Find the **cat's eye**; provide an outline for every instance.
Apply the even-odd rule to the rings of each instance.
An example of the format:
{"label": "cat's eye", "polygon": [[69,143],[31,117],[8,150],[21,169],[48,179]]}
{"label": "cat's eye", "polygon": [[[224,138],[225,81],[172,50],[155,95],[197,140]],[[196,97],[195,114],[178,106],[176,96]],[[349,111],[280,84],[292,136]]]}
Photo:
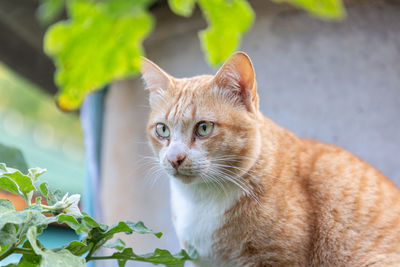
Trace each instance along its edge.
{"label": "cat's eye", "polygon": [[210,122],[209,122],[204,121],[197,124],[195,130],[196,135],[200,137],[205,137],[209,135],[212,131],[214,127],[214,123]]}
{"label": "cat's eye", "polygon": [[162,123],[158,123],[156,126],[156,132],[159,137],[164,138],[169,138],[170,134],[170,130],[169,129],[167,125],[166,127],[166,125]]}

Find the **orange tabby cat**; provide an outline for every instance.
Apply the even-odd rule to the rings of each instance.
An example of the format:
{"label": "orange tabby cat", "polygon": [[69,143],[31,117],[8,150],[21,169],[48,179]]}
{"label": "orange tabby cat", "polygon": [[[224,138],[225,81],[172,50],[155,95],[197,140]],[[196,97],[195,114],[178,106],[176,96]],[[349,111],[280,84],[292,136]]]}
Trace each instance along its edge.
{"label": "orange tabby cat", "polygon": [[200,256],[194,263],[199,266],[400,266],[400,192],[387,178],[368,164],[342,148],[307,139],[299,138],[262,115],[259,109],[256,81],[251,61],[246,54],[240,52],[233,55],[222,67],[215,76],[206,75],[180,79],[172,77],[148,60],[144,60],[142,70],[143,77],[150,94],[151,112],[148,125],[148,136],[158,160],[170,178],[173,219],[176,231],[183,247],[193,246]]}

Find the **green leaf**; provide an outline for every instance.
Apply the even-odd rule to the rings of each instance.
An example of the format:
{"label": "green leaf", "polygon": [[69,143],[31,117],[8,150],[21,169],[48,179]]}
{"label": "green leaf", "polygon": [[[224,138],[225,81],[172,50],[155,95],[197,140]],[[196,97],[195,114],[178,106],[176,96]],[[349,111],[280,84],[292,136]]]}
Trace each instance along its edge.
{"label": "green leaf", "polygon": [[188,17],[192,15],[195,5],[195,0],[168,0],[168,3],[171,10],[175,13],[182,16]]}
{"label": "green leaf", "polygon": [[276,2],[286,2],[292,4],[296,6],[304,9],[314,16],[324,19],[340,19],[344,18],[345,14],[345,10],[343,4],[341,0],[273,0]]}
{"label": "green leaf", "polygon": [[144,234],[152,234],[159,238],[163,235],[162,234],[161,232],[156,232],[147,228],[142,221],[137,222],[135,223],[127,221],[126,223],[130,228],[132,230],[137,233]]}
{"label": "green leaf", "polygon": [[21,170],[24,174],[28,169],[26,161],[23,155],[19,149],[1,144],[0,145],[0,162],[3,162],[9,166]]}
{"label": "green leaf", "polygon": [[142,255],[138,255],[133,252],[132,248],[126,248],[121,252],[117,252],[112,255],[112,258],[118,259],[118,263],[120,267],[125,265],[127,260],[133,260],[138,261],[149,262],[157,264],[163,264],[168,267],[184,267],[184,261],[196,259],[191,256],[196,256],[195,254],[189,255],[186,251],[182,250],[182,251],[178,253],[173,255],[167,250],[160,249],[156,249],[153,253],[144,254]]}
{"label": "green leaf", "polygon": [[8,249],[9,245],[0,245],[0,254],[4,252]]}
{"label": "green leaf", "polygon": [[234,0],[230,1],[226,0],[199,0],[198,3],[209,25],[207,29],[200,32],[199,35],[203,49],[206,54],[209,63],[215,66],[224,62],[234,51],[238,49],[243,34],[248,31],[252,25],[254,18],[254,12],[249,3],[245,0]]}
{"label": "green leaf", "polygon": [[15,211],[13,206],[12,205],[11,201],[3,199],[0,199],[0,230],[2,230],[5,225],[10,223],[11,224],[19,225],[20,224],[25,223],[32,218],[32,217],[31,213],[24,210],[25,211]]}
{"label": "green leaf", "polygon": [[40,265],[42,267],[85,267],[85,261],[83,258],[73,255],[69,250],[63,249],[55,252],[49,249],[45,249],[43,250],[38,246],[37,241],[37,234],[36,227],[33,226],[28,229],[27,233],[27,237],[32,247],[36,254],[40,255],[42,257]]}
{"label": "green leaf", "polygon": [[75,229],[76,228],[72,227],[76,232],[77,234],[88,233],[94,228],[99,228],[100,226],[100,224],[96,222],[93,218],[87,215],[86,215],[82,218],[81,218],[79,226]]}
{"label": "green leaf", "polygon": [[124,241],[119,238],[116,239],[116,240],[108,242],[105,245],[104,243],[104,247],[115,249],[122,251],[125,247],[126,245]]}
{"label": "green leaf", "polygon": [[1,246],[13,244],[17,242],[18,238],[17,233],[16,226],[12,224],[5,224],[3,228],[0,231],[0,244]]}
{"label": "green leaf", "polygon": [[57,67],[55,80],[61,91],[58,96],[58,103],[61,108],[67,110],[77,109],[81,104],[85,95],[91,91],[100,89],[106,84],[117,79],[122,79],[133,76],[138,72],[141,62],[140,57],[143,53],[142,42],[152,29],[153,19],[147,10],[150,0],[124,0],[102,1],[71,0],[67,2],[67,8],[70,20],[56,23],[50,27],[45,36],[44,45],[45,52],[53,58]]}
{"label": "green leaf", "polygon": [[83,242],[75,240],[73,241],[72,241],[67,245],[64,248],[68,250],[73,254],[77,256],[80,256],[89,251],[93,246],[93,244],[90,244],[88,245]]}
{"label": "green leaf", "polygon": [[20,194],[19,189],[16,183],[11,179],[7,177],[0,177],[0,189],[2,189],[6,191],[10,192],[14,194]]}
{"label": "green leaf", "polygon": [[[11,211],[15,211],[14,205],[13,205],[12,201],[11,201],[7,199],[0,199],[0,214],[2,215],[7,212]],[[1,230],[1,226],[0,228]]]}
{"label": "green leaf", "polygon": [[[28,209],[16,212],[10,200],[0,199],[0,231],[5,231],[9,234],[11,230],[9,224],[21,227],[22,223],[24,225],[20,232],[21,236],[25,234],[29,227],[33,226],[37,227],[39,232],[46,228],[48,224],[56,221],[55,217],[48,217],[44,216],[41,212],[41,208],[35,205]],[[4,243],[9,243],[9,240],[3,240]]]}
{"label": "green leaf", "polygon": [[47,197],[48,199],[49,195],[50,190],[48,185],[45,181],[44,183],[40,184],[40,190],[42,194],[46,199]]}
{"label": "green leaf", "polygon": [[65,5],[64,0],[40,0],[40,5],[37,11],[37,16],[39,20],[42,24],[48,24],[52,22],[59,16],[60,16],[63,10]]}
{"label": "green leaf", "polygon": [[19,194],[25,197],[29,192],[36,190],[33,184],[33,182],[30,176],[22,174],[20,171],[12,168],[7,168],[5,164],[0,163],[0,188],[15,194]]}
{"label": "green leaf", "polygon": [[142,234],[153,234],[159,238],[161,237],[162,233],[159,232],[157,233],[149,229],[141,222],[140,221],[136,223],[119,221],[119,223],[110,227],[104,234],[108,235],[112,235],[116,233],[124,232],[127,233],[136,232]]}
{"label": "green leaf", "polygon": [[58,223],[67,223],[67,225],[71,228],[75,230],[79,228],[79,223],[75,217],[71,215],[63,214],[61,214],[57,216],[58,220]]}
{"label": "green leaf", "polygon": [[78,234],[83,232],[88,234],[88,236],[82,240],[82,243],[86,245],[91,247],[92,253],[96,252],[108,241],[113,238],[114,234],[121,233],[131,234],[132,232],[136,232],[142,234],[152,234],[158,237],[160,237],[162,234],[158,232],[155,232],[149,229],[141,222],[134,223],[130,222],[120,222],[116,224],[109,227],[102,225],[98,224],[94,219],[89,216],[85,215],[80,221],[80,226],[75,230]]}

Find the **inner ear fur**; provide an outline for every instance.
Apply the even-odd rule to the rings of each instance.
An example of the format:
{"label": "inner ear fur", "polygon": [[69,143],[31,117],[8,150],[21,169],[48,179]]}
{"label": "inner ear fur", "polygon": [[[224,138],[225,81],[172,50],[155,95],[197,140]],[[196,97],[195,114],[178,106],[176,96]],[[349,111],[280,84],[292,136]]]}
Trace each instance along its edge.
{"label": "inner ear fur", "polygon": [[254,111],[258,109],[258,103],[257,88],[254,69],[251,61],[249,57],[246,53],[242,52],[236,52],[227,60],[219,70],[215,76],[213,81],[219,90],[229,90],[229,92],[240,99],[239,99],[246,107],[250,111]]}
{"label": "inner ear fur", "polygon": [[152,106],[159,100],[164,97],[165,97],[165,93],[168,89],[174,85],[174,80],[172,76],[171,76],[150,60],[146,58],[142,57],[142,62],[141,73],[147,90],[149,90],[150,94],[149,98],[150,106]]}
{"label": "inner ear fur", "polygon": [[150,90],[151,93],[158,90],[166,90],[171,86],[173,85],[173,78],[153,62],[146,58],[142,57],[142,61],[141,74],[146,86],[146,89]]}

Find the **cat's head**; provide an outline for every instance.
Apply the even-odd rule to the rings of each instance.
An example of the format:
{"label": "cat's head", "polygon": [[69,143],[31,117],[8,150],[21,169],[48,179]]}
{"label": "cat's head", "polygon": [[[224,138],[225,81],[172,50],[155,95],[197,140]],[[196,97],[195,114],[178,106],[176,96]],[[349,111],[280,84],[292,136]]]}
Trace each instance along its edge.
{"label": "cat's head", "polygon": [[245,53],[239,52],[231,57],[220,69],[215,76],[209,75],[196,76],[191,78],[174,78],[149,60],[144,59],[142,73],[146,86],[150,93],[150,102],[151,112],[148,122],[148,135],[155,153],[162,167],[169,175],[179,179],[184,183],[221,182],[231,179],[239,179],[254,163],[260,151],[260,139],[258,125],[259,114],[258,107],[258,97],[256,89],[255,73],[249,57]]}

